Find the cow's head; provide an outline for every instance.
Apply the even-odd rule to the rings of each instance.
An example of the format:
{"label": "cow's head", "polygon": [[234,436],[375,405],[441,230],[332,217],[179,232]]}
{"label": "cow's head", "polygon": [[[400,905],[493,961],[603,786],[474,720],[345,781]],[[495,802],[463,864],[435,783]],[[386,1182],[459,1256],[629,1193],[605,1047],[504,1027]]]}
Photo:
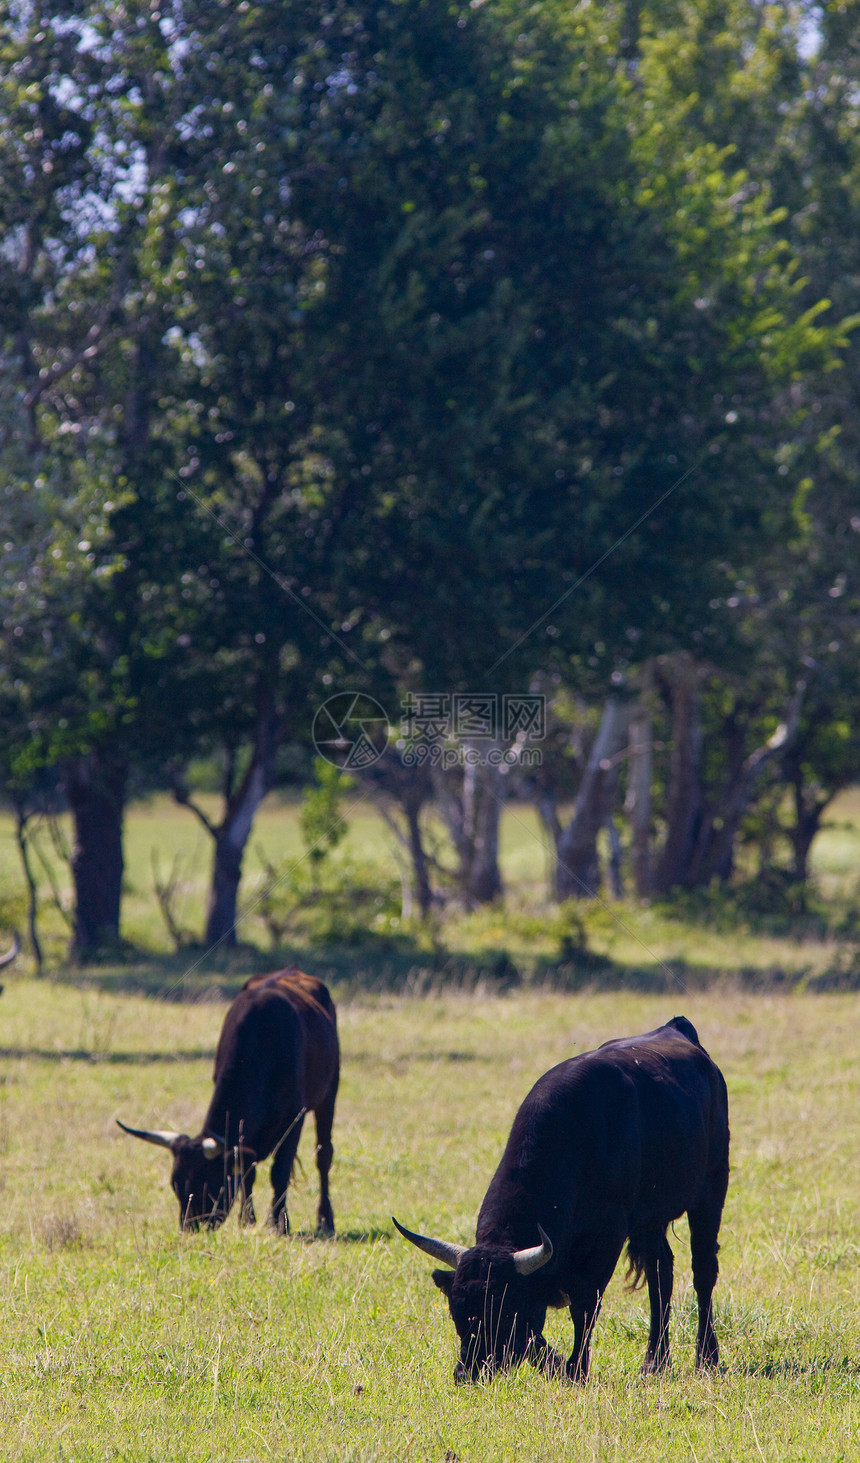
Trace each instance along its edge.
{"label": "cow's head", "polygon": [[540,1244],[529,1249],[511,1250],[492,1245],[460,1246],[415,1234],[394,1221],[398,1230],[407,1240],[452,1269],[434,1271],[432,1278],[447,1297],[451,1313],[460,1341],[460,1358],[454,1373],[456,1381],[476,1381],[480,1376],[511,1368],[543,1348],[542,1334],[547,1305],[542,1290],[529,1281],[529,1277],[552,1259],[553,1245],[539,1224]]}
{"label": "cow's head", "polygon": [[118,1124],[126,1133],[169,1150],[173,1156],[171,1184],[179,1202],[180,1229],[195,1230],[201,1227],[216,1228],[225,1220],[246,1175],[256,1161],[256,1154],[245,1145],[226,1146],[224,1138],[212,1135],[204,1135],[194,1138],[173,1131],[132,1129],[117,1119]]}

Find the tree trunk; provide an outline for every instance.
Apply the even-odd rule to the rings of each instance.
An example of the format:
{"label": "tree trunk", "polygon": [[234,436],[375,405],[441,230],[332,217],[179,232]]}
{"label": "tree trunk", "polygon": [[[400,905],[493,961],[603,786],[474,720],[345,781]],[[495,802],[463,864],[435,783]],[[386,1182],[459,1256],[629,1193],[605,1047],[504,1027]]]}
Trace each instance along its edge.
{"label": "tree trunk", "polygon": [[557,839],[556,892],[560,901],[570,898],[594,897],[600,885],[600,874],[597,841],[599,830],[608,822],[618,782],[620,762],[619,754],[623,751],[627,735],[628,709],[627,704],[611,696],[606,703],[602,720],[585,768],[571,821]]}
{"label": "tree trunk", "polygon": [[802,776],[799,767],[792,778],[795,813],[795,826],[788,831],[793,853],[793,875],[796,881],[806,883],[809,877],[809,856],[812,844],[819,830],[822,817],[834,794],[808,798],[804,795]]}
{"label": "tree trunk", "polygon": [[283,720],[270,708],[259,716],[251,762],[237,789],[227,791],[226,808],[221,824],[213,831],[215,840],[212,875],[206,916],[205,941],[209,948],[223,943],[232,946],[236,943],[236,913],[244,853],[257,809],[272,785],[276,752],[283,732]]}
{"label": "tree trunk", "polygon": [[78,959],[87,960],[103,948],[117,945],[120,937],[120,911],[124,865],[122,839],[127,766],[107,751],[100,749],[78,759],[67,767],[65,787],[74,822],[74,845],[71,862],[76,902],[72,951]]}
{"label": "tree trunk", "polygon": [[[429,761],[407,766],[393,748],[385,756],[363,771],[362,778],[370,787],[378,810],[402,847],[408,851],[412,872],[411,897],[415,899],[424,918],[429,914],[433,901],[433,893],[430,876],[430,863],[424,845],[420,819],[421,810],[432,794],[431,766]],[[390,803],[395,803],[405,818],[405,831],[391,812]]]}
{"label": "tree trunk", "polygon": [[441,772],[438,782],[438,803],[456,850],[458,859],[458,885],[466,903],[471,907],[489,903],[502,895],[503,889],[498,859],[498,837],[503,798],[502,778],[499,768],[488,764],[485,758],[491,744],[476,745],[466,741],[464,745],[464,763],[460,791],[456,793],[451,790],[450,773]]}
{"label": "tree trunk", "polygon": [[502,894],[502,882],[498,859],[499,847],[499,827],[503,798],[501,778],[498,768],[487,765],[476,755],[470,763],[467,754],[463,785],[464,833],[469,849],[469,861],[466,888],[470,902],[477,904],[490,903]]}
{"label": "tree trunk", "polygon": [[43,970],[43,955],[38,933],[38,890],[35,877],[30,860],[27,826],[31,816],[25,809],[23,802],[13,794],[16,820],[16,840],[28,894],[28,930],[31,946],[36,963],[36,974],[41,977]]}
{"label": "tree trunk", "polygon": [[607,830],[610,848],[609,865],[609,877],[611,890],[615,899],[620,900],[624,899],[624,888],[622,866],[622,842],[614,818],[610,815],[607,821]]}
{"label": "tree trunk", "polygon": [[413,872],[414,894],[418,902],[422,918],[426,918],[432,906],[432,892],[426,855],[423,844],[419,818],[421,804],[416,805],[410,802],[405,807],[408,828],[409,846]]}
{"label": "tree trunk", "polygon": [[725,883],[732,874],[735,842],[743,818],[752,800],[758,781],[764,769],[772,760],[788,751],[797,729],[806,683],[800,681],[786,709],[786,717],[766,743],[754,750],[744,761],[740,772],[721,804],[719,824],[715,818],[707,847],[698,851],[691,863],[690,883],[708,884],[714,876]]}
{"label": "tree trunk", "polygon": [[268,790],[261,768],[255,767],[251,779],[245,779],[238,794],[230,800],[225,818],[215,833],[212,874],[207,906],[205,942],[209,948],[224,943],[231,946],[236,944],[235,922],[244,853],[257,808]]}
{"label": "tree trunk", "polygon": [[672,709],[672,748],[670,764],[670,778],[666,810],[667,833],[654,877],[654,889],[664,893],[679,885],[688,885],[703,814],[701,708],[697,666],[689,654],[682,652],[673,658],[669,669]]}
{"label": "tree trunk", "polygon": [[230,758],[225,783],[225,810],[220,824],[214,825],[201,808],[193,802],[180,778],[174,775],[173,794],[177,802],[194,812],[214,840],[213,862],[204,939],[209,948],[223,944],[236,945],[236,913],[244,853],[257,809],[272,785],[276,753],[284,732],[284,718],[269,705],[259,712],[251,761],[238,786],[234,789]]}
{"label": "tree trunk", "polygon": [[650,663],[643,668],[640,680],[641,690],[640,697],[632,712],[629,736],[630,747],[627,792],[625,807],[629,817],[631,832],[631,862],[636,893],[642,899],[650,898],[652,883],[651,858],[651,811],[653,724],[652,714],[653,682],[653,668]]}

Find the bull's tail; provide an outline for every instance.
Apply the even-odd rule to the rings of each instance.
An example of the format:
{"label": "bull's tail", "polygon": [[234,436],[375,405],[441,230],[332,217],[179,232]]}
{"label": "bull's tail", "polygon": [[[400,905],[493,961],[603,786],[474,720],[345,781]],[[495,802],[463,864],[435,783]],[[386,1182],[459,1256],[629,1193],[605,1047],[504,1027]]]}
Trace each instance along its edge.
{"label": "bull's tail", "polygon": [[625,1274],[625,1288],[632,1292],[642,1287],[645,1277],[645,1266],[646,1262],[644,1252],[634,1239],[630,1237],[627,1248],[627,1268]]}

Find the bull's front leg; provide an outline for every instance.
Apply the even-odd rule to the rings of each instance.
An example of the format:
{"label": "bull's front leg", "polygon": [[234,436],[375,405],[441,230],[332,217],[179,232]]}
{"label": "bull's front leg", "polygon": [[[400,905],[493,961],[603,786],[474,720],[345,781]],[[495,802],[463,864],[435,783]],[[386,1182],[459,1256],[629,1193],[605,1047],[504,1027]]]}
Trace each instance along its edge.
{"label": "bull's front leg", "polygon": [[566,1365],[566,1372],[569,1380],[578,1384],[583,1384],[587,1381],[590,1362],[590,1349],[591,1337],[599,1315],[603,1295],[596,1289],[586,1301],[571,1300],[570,1314],[574,1324],[574,1346]]}
{"label": "bull's front leg", "polygon": [[271,1170],[271,1180],[273,1191],[273,1199],[270,1224],[282,1234],[289,1234],[290,1230],[287,1209],[287,1192],[301,1135],[303,1111],[292,1125],[275,1154]]}
{"label": "bull's front leg", "polygon": [[543,1335],[533,1336],[527,1355],[530,1364],[543,1372],[548,1377],[556,1377],[565,1373],[565,1358],[553,1348],[545,1339]]}

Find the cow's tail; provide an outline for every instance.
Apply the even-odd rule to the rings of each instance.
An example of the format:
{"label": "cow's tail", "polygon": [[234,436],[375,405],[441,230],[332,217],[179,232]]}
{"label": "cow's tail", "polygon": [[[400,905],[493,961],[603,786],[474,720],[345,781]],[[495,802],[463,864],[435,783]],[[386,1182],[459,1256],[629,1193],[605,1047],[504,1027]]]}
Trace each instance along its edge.
{"label": "cow's tail", "polygon": [[627,1252],[627,1269],[625,1273],[625,1288],[630,1291],[636,1291],[643,1285],[645,1277],[645,1255],[632,1238],[628,1241]]}

